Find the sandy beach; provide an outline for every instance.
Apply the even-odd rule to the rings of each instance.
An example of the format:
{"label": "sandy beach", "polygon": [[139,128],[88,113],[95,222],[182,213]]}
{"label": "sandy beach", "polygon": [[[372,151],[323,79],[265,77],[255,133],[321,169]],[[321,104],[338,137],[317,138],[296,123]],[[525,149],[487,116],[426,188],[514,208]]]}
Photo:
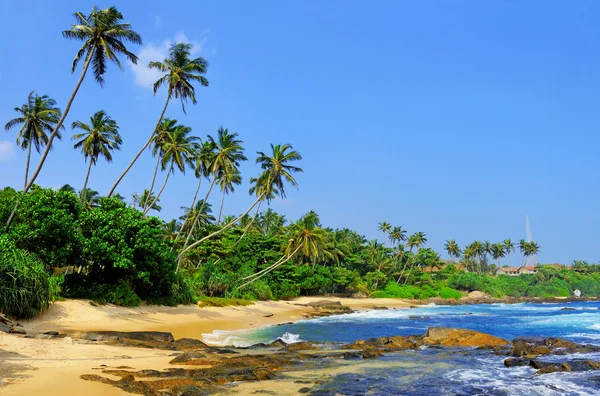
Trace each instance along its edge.
{"label": "sandy beach", "polygon": [[34,335],[49,331],[56,331],[73,335],[74,343],[66,343],[59,339],[35,339],[0,333],[0,393],[10,395],[62,395],[67,392],[77,395],[119,395],[127,394],[119,389],[95,382],[81,380],[79,375],[92,373],[102,365],[109,367],[127,366],[134,369],[167,368],[172,357],[171,351],[104,345],[93,345],[77,339],[77,332],[106,330],[119,331],[167,331],[172,333],[176,339],[185,337],[202,339],[202,333],[210,333],[216,330],[232,330],[256,328],[301,320],[309,316],[315,310],[306,304],[324,299],[338,301],[354,310],[366,310],[384,306],[388,308],[406,308],[415,303],[392,299],[367,299],[304,297],[289,301],[258,302],[249,306],[199,308],[195,306],[163,307],[159,306],[145,306],[130,308],[111,306],[92,306],[88,300],[70,300],[58,302],[38,318],[21,322],[28,334]]}

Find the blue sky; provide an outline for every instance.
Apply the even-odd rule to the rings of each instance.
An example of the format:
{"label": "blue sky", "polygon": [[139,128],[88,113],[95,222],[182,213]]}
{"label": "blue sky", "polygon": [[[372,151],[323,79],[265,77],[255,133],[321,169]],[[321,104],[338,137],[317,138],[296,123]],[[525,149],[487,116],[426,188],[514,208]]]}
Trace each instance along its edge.
{"label": "blue sky", "polygon": [[[326,226],[354,228],[369,238],[382,237],[375,227],[382,220],[427,234],[430,246],[441,251],[445,239],[454,238],[462,245],[476,239],[496,241],[509,237],[515,240],[525,237],[525,216],[529,215],[534,239],[542,245],[541,262],[567,262],[576,259],[599,261],[598,160],[600,117],[600,54],[597,50],[599,3],[530,0],[464,1],[251,1],[191,1],[176,9],[157,1],[97,2],[99,8],[115,4],[143,38],[144,45],[130,47],[145,63],[164,58],[169,41],[189,41],[210,63],[208,88],[197,88],[198,103],[184,115],[177,104],[173,104],[166,115],[192,127],[196,135],[214,134],[220,125],[240,134],[251,160],[243,165],[244,185],[224,203],[226,213],[241,213],[252,201],[247,192],[247,180],[258,172],[253,162],[257,150],[267,151],[269,143],[291,143],[304,157],[299,191],[290,189],[287,200],[275,202],[271,206],[293,220],[313,208]],[[13,107],[24,103],[30,90],[50,95],[63,107],[79,75],[70,75],[70,65],[80,43],[63,40],[60,32],[73,24],[73,11],[90,12],[91,2],[10,2],[0,2],[0,14],[8,16],[0,26],[0,124],[14,117]],[[164,92],[154,97],[149,85],[155,76],[144,67],[125,66],[124,73],[110,65],[104,89],[87,77],[66,121],[87,120],[93,112],[103,109],[119,123],[124,144],[112,165],[102,163],[91,171],[90,186],[104,194],[147,138],[164,102]],[[81,189],[86,168],[82,155],[73,149],[69,127],[49,158],[37,182],[53,188],[67,183]],[[25,154],[14,147],[16,131],[0,133],[0,185],[22,186]],[[178,216],[180,206],[189,206],[196,182],[191,174],[174,176],[161,201],[161,217],[168,219]],[[147,152],[118,189],[127,198],[149,186],[154,161]],[[212,201],[218,209],[219,196],[214,194]]]}

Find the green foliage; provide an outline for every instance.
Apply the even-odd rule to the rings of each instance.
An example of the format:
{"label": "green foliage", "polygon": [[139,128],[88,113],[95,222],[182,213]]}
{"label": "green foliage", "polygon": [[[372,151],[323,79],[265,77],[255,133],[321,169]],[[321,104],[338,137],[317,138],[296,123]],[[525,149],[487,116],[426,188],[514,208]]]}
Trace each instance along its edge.
{"label": "green foliage", "polygon": [[253,302],[248,300],[237,298],[228,298],[206,297],[204,296],[199,298],[198,303],[199,307],[214,307],[237,306],[246,306],[254,304]]}
{"label": "green foliage", "polygon": [[463,296],[462,295],[459,291],[448,287],[441,287],[438,292],[438,293],[441,298],[448,299],[459,299]]}
{"label": "green foliage", "polygon": [[18,318],[29,318],[46,309],[52,301],[53,295],[48,275],[41,261],[33,255],[17,248],[14,242],[7,235],[0,235],[0,312]]}
{"label": "green foliage", "polygon": [[373,293],[372,297],[381,298],[394,298],[417,299],[423,299],[437,297],[438,294],[431,286],[427,285],[421,287],[409,285],[399,285],[395,282],[389,282],[383,290]]}

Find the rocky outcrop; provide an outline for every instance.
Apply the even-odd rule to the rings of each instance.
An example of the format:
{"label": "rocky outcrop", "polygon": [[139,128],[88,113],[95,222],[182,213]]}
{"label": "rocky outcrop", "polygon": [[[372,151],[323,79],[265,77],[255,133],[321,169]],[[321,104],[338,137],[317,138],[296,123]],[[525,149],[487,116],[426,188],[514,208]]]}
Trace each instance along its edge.
{"label": "rocky outcrop", "polygon": [[294,351],[313,350],[318,350],[322,348],[319,344],[312,342],[297,342],[295,343],[288,344],[285,346],[285,350],[290,351]]}
{"label": "rocky outcrop", "polygon": [[7,317],[4,314],[0,313],[0,331],[3,332],[7,333],[25,335],[26,333],[25,329],[18,323],[11,320]]}
{"label": "rocky outcrop", "polygon": [[497,346],[507,345],[511,343],[507,340],[484,333],[466,329],[452,328],[433,327],[428,329],[426,334],[422,339],[423,343],[429,345],[437,345],[449,347],[470,347]]}
{"label": "rocky outcrop", "polygon": [[124,340],[144,341],[155,342],[161,342],[165,343],[174,341],[173,335],[169,332],[143,331],[130,332],[110,331],[98,331],[94,332],[86,332],[82,334],[80,338],[91,341],[111,341],[123,339]]}
{"label": "rocky outcrop", "polygon": [[418,349],[421,344],[415,340],[410,340],[409,337],[399,336],[394,336],[388,337],[373,338],[365,340],[358,340],[352,343],[348,344],[342,346],[342,349],[363,349],[367,348],[376,349],[380,349],[386,351],[396,351],[410,349]]}
{"label": "rocky outcrop", "polygon": [[559,338],[529,337],[518,337],[513,340],[513,345],[509,353],[510,356],[532,358],[539,356],[551,354],[556,354],[561,355],[577,353],[585,353],[600,352],[600,347],[589,345],[583,345]]}

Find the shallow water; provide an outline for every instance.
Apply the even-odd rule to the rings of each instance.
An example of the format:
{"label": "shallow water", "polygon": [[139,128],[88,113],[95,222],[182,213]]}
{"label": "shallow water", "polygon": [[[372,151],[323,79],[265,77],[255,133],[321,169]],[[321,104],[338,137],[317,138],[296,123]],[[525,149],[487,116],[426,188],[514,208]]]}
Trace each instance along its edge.
{"label": "shallow water", "polygon": [[[540,336],[565,338],[576,342],[600,345],[600,302],[577,302],[560,304],[504,304],[457,306],[425,306],[414,309],[369,311],[301,321],[295,324],[265,328],[250,331],[220,332],[204,335],[205,340],[211,343],[244,346],[259,342],[268,342],[280,337],[289,342],[299,341],[346,342],[381,336],[424,334],[427,328],[434,326],[468,328],[511,340],[518,336]],[[313,394],[320,395],[350,394],[454,395],[600,395],[600,372],[562,373],[535,375],[535,370],[529,367],[504,368],[503,363],[505,357],[495,355],[488,351],[428,349],[420,352],[409,351],[392,354],[382,358],[387,364],[383,367],[367,368],[356,373],[338,375],[314,388]],[[548,357],[547,361],[570,358],[582,358],[600,360],[600,354]],[[575,310],[563,311],[567,307]]]}

